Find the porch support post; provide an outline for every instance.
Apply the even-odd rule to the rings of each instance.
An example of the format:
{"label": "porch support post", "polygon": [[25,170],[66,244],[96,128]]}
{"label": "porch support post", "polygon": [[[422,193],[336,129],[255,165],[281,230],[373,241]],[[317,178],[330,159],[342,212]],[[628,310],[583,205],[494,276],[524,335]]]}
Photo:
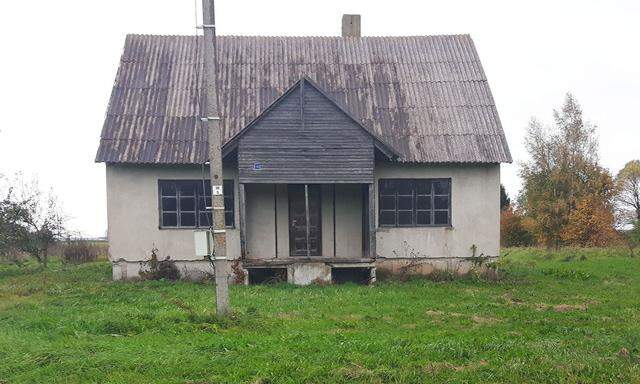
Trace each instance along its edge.
{"label": "porch support post", "polygon": [[309,203],[309,199],[308,184],[305,184],[305,211],[306,223],[305,228],[306,226],[306,245],[307,257],[310,257],[310,224]]}
{"label": "porch support post", "polygon": [[369,243],[369,258],[376,258],[376,217],[375,210],[376,212],[375,199],[375,183],[370,183],[368,186],[368,205]]}
{"label": "porch support post", "polygon": [[239,215],[240,237],[241,257],[242,259],[246,258],[246,203],[245,184],[240,182],[239,187]]}
{"label": "porch support post", "polygon": [[333,256],[335,259],[336,255],[337,244],[336,241],[336,183],[332,184],[332,214],[333,236],[332,234],[333,240]]}

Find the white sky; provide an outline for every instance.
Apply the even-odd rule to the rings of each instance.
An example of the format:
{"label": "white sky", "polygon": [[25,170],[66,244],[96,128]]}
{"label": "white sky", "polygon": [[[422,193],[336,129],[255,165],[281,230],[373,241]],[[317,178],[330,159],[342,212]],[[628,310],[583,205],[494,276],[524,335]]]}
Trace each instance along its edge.
{"label": "white sky", "polygon": [[[218,33],[223,34],[250,35],[339,35],[341,13],[361,13],[363,35],[409,35],[470,33],[479,51],[515,162],[526,158],[521,141],[531,115],[550,122],[552,109],[560,106],[567,91],[572,91],[584,108],[585,116],[599,125],[602,164],[615,173],[629,160],[640,157],[638,113],[640,109],[640,1],[554,0],[521,1],[473,0],[431,1],[326,0],[313,2],[294,0],[216,0]],[[106,207],[104,165],[93,163],[106,108],[126,33],[192,34],[194,30],[194,2],[190,0],[165,0],[53,1],[36,0],[32,1],[1,1],[0,6],[0,41],[2,49],[0,64],[0,173],[19,171],[40,177],[41,186],[54,188],[67,212],[72,216],[71,227],[89,236],[103,236],[106,230]],[[512,196],[518,191],[517,165],[503,165],[503,182]]]}

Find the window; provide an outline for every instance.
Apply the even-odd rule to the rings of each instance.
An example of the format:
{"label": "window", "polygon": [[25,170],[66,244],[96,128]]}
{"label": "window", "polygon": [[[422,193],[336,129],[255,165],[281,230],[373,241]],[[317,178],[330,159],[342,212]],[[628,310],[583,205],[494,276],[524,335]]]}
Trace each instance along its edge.
{"label": "window", "polygon": [[[211,206],[211,188],[209,179],[204,181],[201,180],[160,180],[159,183],[160,200],[159,204],[160,210],[160,227],[188,227],[192,228],[201,227],[210,227],[212,219],[211,211],[206,209]],[[225,227],[234,227],[234,185],[233,180],[224,180],[223,185],[225,212]]]}
{"label": "window", "polygon": [[451,179],[380,179],[379,184],[379,225],[397,227],[434,226],[447,226],[451,224]]}

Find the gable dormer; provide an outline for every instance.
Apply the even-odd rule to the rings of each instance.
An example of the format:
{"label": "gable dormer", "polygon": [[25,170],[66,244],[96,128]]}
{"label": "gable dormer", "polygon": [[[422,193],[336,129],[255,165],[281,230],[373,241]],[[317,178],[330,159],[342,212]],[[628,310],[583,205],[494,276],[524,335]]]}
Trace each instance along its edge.
{"label": "gable dormer", "polygon": [[239,176],[241,183],[372,183],[376,149],[388,157],[394,157],[394,151],[368,130],[337,104],[315,84],[307,78],[303,78],[291,87],[259,116],[224,147],[237,147]]}

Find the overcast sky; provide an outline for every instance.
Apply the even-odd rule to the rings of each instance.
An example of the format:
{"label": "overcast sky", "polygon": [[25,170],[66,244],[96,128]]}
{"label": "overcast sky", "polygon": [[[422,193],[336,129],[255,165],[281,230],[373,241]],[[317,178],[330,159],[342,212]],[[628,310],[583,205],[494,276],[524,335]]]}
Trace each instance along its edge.
{"label": "overcast sky", "polygon": [[[557,0],[517,1],[466,0],[428,1],[327,0],[312,2],[296,0],[216,0],[218,33],[239,35],[339,35],[341,13],[361,13],[363,35],[412,35],[469,33],[474,40],[487,75],[515,162],[527,158],[521,143],[527,124],[532,115],[550,122],[552,109],[560,106],[566,92],[571,91],[582,105],[587,118],[599,125],[602,164],[615,174],[628,160],[640,158],[640,0],[616,1],[561,1]],[[194,2],[189,0],[34,1],[3,1],[0,5],[0,40],[2,48],[0,67],[0,174],[22,171],[28,176],[37,176],[44,188],[52,187],[59,196],[65,209],[72,216],[71,227],[89,236],[103,236],[106,231],[105,165],[93,163],[108,100],[126,33],[194,34]],[[515,164],[502,166],[502,179],[510,195],[516,195],[520,185]]]}

